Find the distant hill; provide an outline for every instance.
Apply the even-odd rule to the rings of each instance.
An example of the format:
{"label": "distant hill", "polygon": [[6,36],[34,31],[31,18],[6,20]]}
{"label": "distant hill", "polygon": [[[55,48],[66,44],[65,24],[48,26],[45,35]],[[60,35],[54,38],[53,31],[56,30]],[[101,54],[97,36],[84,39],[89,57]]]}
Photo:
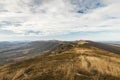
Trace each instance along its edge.
{"label": "distant hill", "polygon": [[88,44],[85,45],[87,45],[97,47],[97,48],[105,50],[111,52],[115,53],[120,54],[120,47],[114,46],[113,47],[110,43],[109,45],[107,44],[100,43],[89,41],[88,40]]}
{"label": "distant hill", "polygon": [[107,44],[120,44],[120,41],[99,41],[99,42]]}
{"label": "distant hill", "polygon": [[112,46],[120,47],[120,44],[112,44]]}
{"label": "distant hill", "polygon": [[[120,49],[117,47],[100,43],[98,43],[90,41],[80,40],[81,41],[77,41],[65,42],[67,41],[61,42],[57,41],[57,44],[59,43],[59,45],[58,45],[51,50],[44,54],[40,56],[26,60],[18,62],[11,64],[5,65],[1,67],[0,68],[0,76],[1,80],[120,80],[120,55],[119,51]],[[37,45],[36,42],[34,43],[35,42],[31,43]],[[56,41],[54,42],[55,44],[56,42]],[[118,51],[113,51],[116,50]],[[37,46],[36,47],[37,49]]]}
{"label": "distant hill", "polygon": [[62,41],[58,41],[52,40],[54,41],[50,40],[52,41],[40,41],[26,42],[18,42],[20,43],[16,42],[18,43],[14,42],[1,42],[0,45],[1,49],[0,47],[0,65],[6,64],[7,63],[14,62],[30,58],[40,55],[43,53],[47,53],[46,52],[53,49],[58,46],[61,42]]}
{"label": "distant hill", "polygon": [[22,42],[16,41],[12,42],[4,41],[2,42],[0,42],[0,51],[3,50],[4,50],[11,47],[15,46],[19,46],[27,43],[29,42]]}

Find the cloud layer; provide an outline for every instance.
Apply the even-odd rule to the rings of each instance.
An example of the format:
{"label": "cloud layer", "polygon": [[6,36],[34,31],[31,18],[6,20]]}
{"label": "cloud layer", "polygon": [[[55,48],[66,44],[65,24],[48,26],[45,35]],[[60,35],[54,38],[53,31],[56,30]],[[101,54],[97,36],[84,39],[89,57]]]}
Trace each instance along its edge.
{"label": "cloud layer", "polygon": [[[0,36],[4,38],[3,36],[9,37],[10,35],[13,36],[37,36],[42,37],[47,36],[45,37],[55,36],[59,36],[73,33],[90,32],[95,33],[93,32],[98,32],[97,34],[102,31],[104,31],[112,33],[117,32],[117,35],[120,35],[120,9],[119,11],[120,4],[120,0],[0,0]],[[10,34],[9,36],[7,35]]]}

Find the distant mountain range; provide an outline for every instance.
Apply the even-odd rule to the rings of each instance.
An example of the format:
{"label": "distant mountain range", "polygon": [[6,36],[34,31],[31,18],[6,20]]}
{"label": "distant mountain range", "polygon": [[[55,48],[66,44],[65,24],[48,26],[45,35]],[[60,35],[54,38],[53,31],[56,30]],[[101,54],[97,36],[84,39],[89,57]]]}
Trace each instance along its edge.
{"label": "distant mountain range", "polygon": [[[8,59],[9,62],[16,62],[14,63],[8,64],[1,67],[0,68],[0,76],[1,80],[120,80],[120,47],[115,46],[101,43],[90,41],[83,40],[79,40],[77,41],[36,41],[23,44],[22,44],[18,47],[12,48],[13,46],[10,49],[1,51],[0,55],[2,55],[4,56],[0,58],[1,60],[3,57],[3,62],[4,62],[4,58],[5,56],[7,60]],[[12,61],[9,61],[10,58]],[[23,60],[26,59],[28,60]],[[6,62],[5,63],[2,64],[5,64]]]}
{"label": "distant mountain range", "polygon": [[99,42],[107,44],[120,44],[120,41],[99,41]]}
{"label": "distant mountain range", "polygon": [[50,50],[51,50],[58,46],[61,42],[62,41],[34,41],[32,42],[1,42],[0,45],[0,65],[6,64],[7,63],[14,62],[30,58],[40,55],[49,51]]}

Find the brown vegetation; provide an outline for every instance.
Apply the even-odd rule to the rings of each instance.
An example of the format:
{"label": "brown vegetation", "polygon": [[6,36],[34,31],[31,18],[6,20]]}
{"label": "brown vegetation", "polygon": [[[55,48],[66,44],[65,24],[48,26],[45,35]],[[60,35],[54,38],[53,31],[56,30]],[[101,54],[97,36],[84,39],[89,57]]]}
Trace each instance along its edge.
{"label": "brown vegetation", "polygon": [[6,65],[0,68],[0,80],[120,80],[120,55],[101,49],[95,47],[91,45],[86,45],[89,43],[82,44],[78,44],[78,42],[66,42],[62,44],[54,50],[48,53],[37,57],[32,59],[27,60],[12,64]]}

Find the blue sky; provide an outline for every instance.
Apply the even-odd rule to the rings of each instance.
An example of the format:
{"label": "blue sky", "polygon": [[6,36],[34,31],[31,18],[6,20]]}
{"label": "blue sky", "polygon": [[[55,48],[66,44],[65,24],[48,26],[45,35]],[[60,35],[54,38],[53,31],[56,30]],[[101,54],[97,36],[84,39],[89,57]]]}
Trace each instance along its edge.
{"label": "blue sky", "polygon": [[0,0],[0,41],[12,41],[31,40],[49,40],[53,39],[64,40],[76,40],[83,39],[87,40],[108,41],[119,41],[120,39],[120,9],[119,11],[120,4],[120,0]]}

